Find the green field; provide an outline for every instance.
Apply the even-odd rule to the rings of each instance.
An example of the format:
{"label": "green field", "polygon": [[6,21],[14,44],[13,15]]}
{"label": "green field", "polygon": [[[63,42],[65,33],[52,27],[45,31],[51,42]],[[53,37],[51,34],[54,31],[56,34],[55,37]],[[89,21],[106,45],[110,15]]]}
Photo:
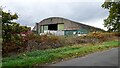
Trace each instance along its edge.
{"label": "green field", "polygon": [[40,50],[24,53],[17,55],[19,56],[14,56],[3,58],[3,66],[26,66],[39,65],[47,63],[50,63],[54,61],[59,61],[63,59],[64,59],[64,60],[69,58],[69,59],[71,58],[83,56],[87,54],[92,53],[94,52],[103,50],[115,47],[118,47],[118,41],[108,41],[110,42],[105,42],[100,44],[92,45],[88,45],[84,46],[78,45],[68,46],[59,48],[46,50]]}

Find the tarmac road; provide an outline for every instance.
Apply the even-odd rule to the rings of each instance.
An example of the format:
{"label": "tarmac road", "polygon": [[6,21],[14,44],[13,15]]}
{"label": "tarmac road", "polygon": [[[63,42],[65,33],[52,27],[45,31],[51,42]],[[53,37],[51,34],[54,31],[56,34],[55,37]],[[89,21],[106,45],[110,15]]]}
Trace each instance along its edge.
{"label": "tarmac road", "polygon": [[93,53],[85,56],[83,57],[76,58],[66,61],[59,62],[55,64],[51,64],[48,66],[118,66],[118,48],[114,48],[100,52]]}

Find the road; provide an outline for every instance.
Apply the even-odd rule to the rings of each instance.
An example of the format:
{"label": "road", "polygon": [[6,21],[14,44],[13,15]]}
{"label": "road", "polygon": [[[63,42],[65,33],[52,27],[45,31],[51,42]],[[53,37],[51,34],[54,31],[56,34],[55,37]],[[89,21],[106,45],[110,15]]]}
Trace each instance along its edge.
{"label": "road", "polygon": [[55,64],[51,64],[48,66],[118,66],[118,48],[114,48],[100,52],[93,53],[85,56],[83,57],[76,58],[66,61],[59,62]]}

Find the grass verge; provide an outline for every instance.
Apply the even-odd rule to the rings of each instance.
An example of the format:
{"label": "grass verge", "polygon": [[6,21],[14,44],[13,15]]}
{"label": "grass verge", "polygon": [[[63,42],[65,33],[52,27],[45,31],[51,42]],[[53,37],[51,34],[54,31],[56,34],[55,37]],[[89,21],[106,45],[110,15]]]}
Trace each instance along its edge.
{"label": "grass verge", "polygon": [[40,50],[24,53],[23,53],[17,56],[7,57],[3,58],[2,62],[3,67],[6,66],[30,66],[34,65],[41,64],[49,63],[54,61],[63,59],[68,58],[78,57],[81,56],[91,53],[98,51],[99,51],[115,47],[116,47],[120,46],[117,44],[120,42],[116,41],[110,41],[108,42],[103,42],[102,44],[98,45],[93,45],[95,46],[89,45],[83,46],[79,45],[69,46],[59,48],[46,50]]}

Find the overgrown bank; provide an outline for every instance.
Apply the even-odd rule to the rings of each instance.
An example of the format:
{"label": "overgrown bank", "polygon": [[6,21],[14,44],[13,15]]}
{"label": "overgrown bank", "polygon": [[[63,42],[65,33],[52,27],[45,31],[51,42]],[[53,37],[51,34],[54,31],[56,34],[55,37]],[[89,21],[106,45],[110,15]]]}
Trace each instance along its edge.
{"label": "overgrown bank", "polygon": [[99,44],[91,45],[89,44],[88,46],[88,44],[84,46],[83,45],[79,45],[67,46],[54,49],[44,50],[40,50],[31,52],[23,53],[17,56],[14,56],[3,58],[3,67],[6,66],[29,66],[36,65],[40,64],[39,65],[52,62],[54,61],[61,60],[66,58],[70,58],[82,56],[90,53],[102,50],[108,49],[113,47],[117,47],[120,46],[120,45],[117,44],[120,43],[119,41],[107,41],[109,42],[104,42],[98,45]]}
{"label": "overgrown bank", "polygon": [[76,45],[81,44],[89,44],[93,45],[97,43],[97,44],[107,41],[115,40],[119,38],[117,37],[120,37],[120,33],[110,33],[104,32],[106,33],[98,32],[93,32],[95,33],[90,33],[84,36],[62,36],[46,35],[37,35],[33,33],[31,33],[24,37],[19,37],[23,39],[14,40],[15,43],[12,44],[8,42],[9,43],[5,43],[10,45],[5,46],[7,45],[3,44],[3,49],[2,47],[3,51],[2,53],[4,58],[6,56],[11,56],[15,54],[18,54],[22,52],[37,50],[43,50],[57,48],[62,47],[75,45],[76,43]]}

